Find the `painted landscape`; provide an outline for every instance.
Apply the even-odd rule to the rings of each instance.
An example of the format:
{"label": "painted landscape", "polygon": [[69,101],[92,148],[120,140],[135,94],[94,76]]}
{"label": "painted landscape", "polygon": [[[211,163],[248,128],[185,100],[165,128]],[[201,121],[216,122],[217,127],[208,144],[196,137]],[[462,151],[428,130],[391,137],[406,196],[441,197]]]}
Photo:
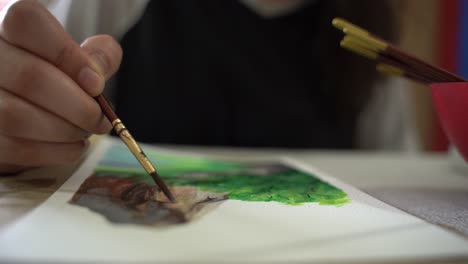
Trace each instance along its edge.
{"label": "painted landscape", "polygon": [[82,184],[69,203],[85,207],[96,213],[100,214],[113,223],[121,223],[158,226],[176,225],[189,222],[208,213],[225,200],[237,200],[245,202],[274,202],[292,206],[300,206],[307,203],[316,203],[326,206],[342,206],[350,201],[346,194],[339,189],[309,174],[279,163],[243,163],[214,160],[187,156],[146,153],[148,157],[153,161],[159,173],[179,201],[174,204],[169,202],[164,195],[140,166],[137,161],[124,146],[114,145],[108,151],[93,173]]}

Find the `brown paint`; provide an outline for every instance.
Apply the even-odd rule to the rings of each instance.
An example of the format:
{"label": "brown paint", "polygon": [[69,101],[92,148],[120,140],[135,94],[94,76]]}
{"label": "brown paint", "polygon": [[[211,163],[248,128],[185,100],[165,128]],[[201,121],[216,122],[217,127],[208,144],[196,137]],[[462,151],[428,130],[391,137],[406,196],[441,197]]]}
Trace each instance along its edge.
{"label": "brown paint", "polygon": [[164,226],[185,223],[199,216],[202,209],[210,204],[227,199],[227,195],[223,194],[206,192],[202,191],[195,187],[188,186],[180,187],[173,187],[173,191],[179,196],[179,203],[171,203],[158,187],[144,183],[138,182],[136,177],[122,178],[110,175],[97,176],[93,175],[85,180],[71,199],[70,203],[88,208],[93,211],[102,215],[112,222],[143,225]]}

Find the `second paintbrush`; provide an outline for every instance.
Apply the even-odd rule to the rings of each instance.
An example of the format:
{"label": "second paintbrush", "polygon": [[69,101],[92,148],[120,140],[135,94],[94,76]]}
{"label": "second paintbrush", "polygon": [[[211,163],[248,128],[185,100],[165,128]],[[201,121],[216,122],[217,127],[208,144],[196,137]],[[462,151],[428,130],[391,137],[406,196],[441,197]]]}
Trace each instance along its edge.
{"label": "second paintbrush", "polygon": [[131,135],[128,130],[114,112],[112,108],[104,96],[105,95],[100,95],[95,98],[102,110],[104,114],[112,124],[115,131],[139,162],[145,170],[153,179],[158,186],[170,201],[175,203],[176,199],[170,191],[168,187],[160,177],[152,164],[143,151]]}
{"label": "second paintbrush", "polygon": [[342,31],[345,35],[340,44],[342,47],[358,54],[378,62],[377,66],[377,70],[381,72],[407,77],[416,81],[425,83],[444,82],[462,82],[466,81],[461,77],[453,73],[428,63],[403,51],[396,46],[372,34],[366,30],[355,25],[341,18],[335,18],[332,22],[333,25]]}

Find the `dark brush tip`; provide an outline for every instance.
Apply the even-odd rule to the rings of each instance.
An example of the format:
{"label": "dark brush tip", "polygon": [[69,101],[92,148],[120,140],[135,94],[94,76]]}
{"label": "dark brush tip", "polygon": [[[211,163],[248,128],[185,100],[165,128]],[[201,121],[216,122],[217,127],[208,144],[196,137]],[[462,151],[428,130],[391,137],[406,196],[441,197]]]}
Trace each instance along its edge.
{"label": "dark brush tip", "polygon": [[177,203],[177,201],[176,199],[167,186],[157,173],[158,172],[155,172],[150,174],[155,182],[169,200],[173,203]]}

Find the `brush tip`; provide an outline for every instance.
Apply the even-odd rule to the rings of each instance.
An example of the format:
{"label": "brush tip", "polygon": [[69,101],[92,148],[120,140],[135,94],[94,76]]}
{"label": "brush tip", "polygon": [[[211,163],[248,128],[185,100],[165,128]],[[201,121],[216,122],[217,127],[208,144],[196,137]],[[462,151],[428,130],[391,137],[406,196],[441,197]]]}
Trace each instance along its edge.
{"label": "brush tip", "polygon": [[157,185],[162,191],[169,200],[170,201],[173,203],[177,203],[177,201],[176,199],[167,186],[164,182],[156,172],[154,172],[150,174]]}
{"label": "brush tip", "polygon": [[177,203],[177,200],[172,194],[168,195],[166,194],[171,202],[173,203]]}

